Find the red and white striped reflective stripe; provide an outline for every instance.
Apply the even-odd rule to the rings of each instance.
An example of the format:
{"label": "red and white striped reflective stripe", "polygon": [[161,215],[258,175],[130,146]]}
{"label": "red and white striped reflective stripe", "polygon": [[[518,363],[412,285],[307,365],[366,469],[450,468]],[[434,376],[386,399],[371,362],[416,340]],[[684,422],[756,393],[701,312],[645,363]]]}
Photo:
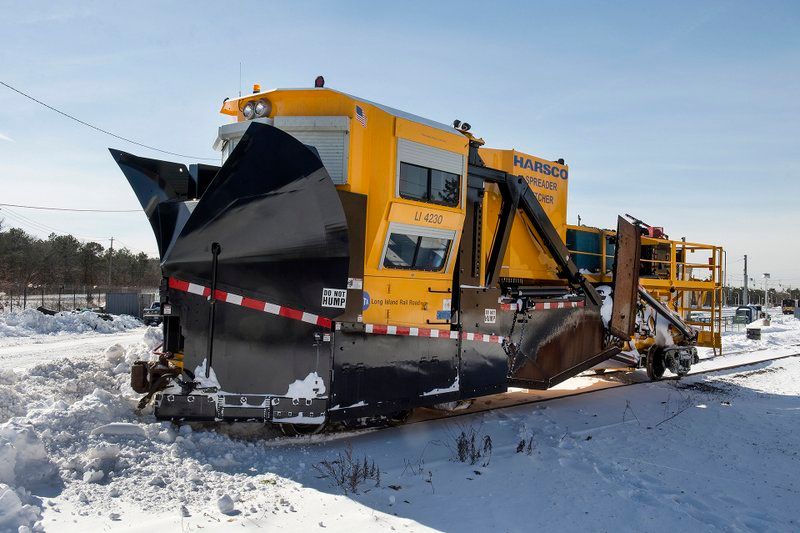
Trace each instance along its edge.
{"label": "red and white striped reflective stripe", "polygon": [[[228,303],[308,323],[331,329],[333,324],[330,319],[291,308],[223,291],[215,290],[215,299]],[[169,287],[180,291],[198,295],[208,298],[211,294],[211,288],[170,277],[169,282]]]}
{"label": "red and white striped reflective stripe", "polygon": [[[331,329],[333,323],[330,319],[313,314],[224,291],[215,290],[215,299],[228,303],[312,324]],[[399,335],[446,339],[458,339],[460,332],[434,329],[384,325],[365,324],[365,332],[369,334],[388,335]],[[170,277],[168,281],[170,288],[208,298],[211,294],[211,288]],[[465,340],[494,343],[502,343],[502,336],[462,332],[459,337]]]}
{"label": "red and white striped reflective stripe", "polygon": [[460,338],[471,341],[495,343],[502,343],[503,336],[453,331],[424,328],[371,324],[365,324],[365,332],[370,334],[393,335],[436,338],[443,339],[456,339]]}
{"label": "red and white striped reflective stripe", "polygon": [[[584,307],[584,301],[553,301],[551,302],[537,302],[531,305],[529,309],[534,310],[547,310],[556,309],[575,308]],[[500,307],[502,311],[516,311],[520,308],[517,303],[508,303],[506,304],[501,304]]]}
{"label": "red and white striped reflective stripe", "polygon": [[558,309],[573,308],[584,307],[584,301],[554,301],[552,302],[538,302],[532,305],[530,309],[539,310],[547,310]]}

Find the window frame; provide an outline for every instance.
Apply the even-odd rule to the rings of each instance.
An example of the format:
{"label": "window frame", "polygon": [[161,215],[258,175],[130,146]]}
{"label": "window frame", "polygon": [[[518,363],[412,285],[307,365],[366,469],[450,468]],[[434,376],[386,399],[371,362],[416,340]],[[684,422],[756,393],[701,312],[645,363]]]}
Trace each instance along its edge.
{"label": "window frame", "polygon": [[[442,274],[446,273],[450,270],[453,257],[453,243],[455,242],[456,230],[447,230],[435,228],[430,228],[394,222],[390,222],[385,235],[382,252],[379,258],[378,270],[384,270],[422,272],[434,274]],[[401,234],[413,236],[418,238],[415,253],[415,258],[419,250],[421,242],[419,238],[424,237],[439,239],[443,239],[449,241],[442,268],[438,270],[386,266],[384,263],[388,250],[390,238],[392,234]]]}
{"label": "window frame", "polygon": [[[402,200],[424,204],[439,206],[446,209],[463,210],[465,201],[467,176],[467,156],[461,152],[432,146],[402,137],[397,137],[395,154],[394,185],[394,197]],[[450,173],[458,176],[459,189],[458,194],[458,201],[454,206],[443,203],[404,197],[400,194],[400,172],[401,162],[427,169]],[[430,183],[430,171],[428,180]]]}
{"label": "window frame", "polygon": [[[457,208],[459,207],[461,199],[462,179],[462,175],[443,170],[404,161],[400,160],[398,167],[398,193],[399,197],[408,200],[444,206],[444,207]],[[426,170],[426,193],[427,199],[405,196],[402,191],[402,169],[404,164],[415,168]],[[443,201],[437,201],[432,198],[432,190],[433,172],[439,172],[455,176],[458,187],[458,196],[455,203],[446,203]]]}

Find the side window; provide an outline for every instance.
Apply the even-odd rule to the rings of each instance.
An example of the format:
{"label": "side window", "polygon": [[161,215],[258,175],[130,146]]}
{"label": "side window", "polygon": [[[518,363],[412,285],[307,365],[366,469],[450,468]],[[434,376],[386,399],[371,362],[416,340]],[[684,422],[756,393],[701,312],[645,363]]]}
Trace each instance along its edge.
{"label": "side window", "polygon": [[401,197],[414,200],[427,201],[428,193],[428,169],[420,166],[400,162],[400,180],[399,189]]}
{"label": "side window", "polygon": [[401,162],[399,177],[399,194],[403,198],[439,204],[453,207],[459,205],[460,175],[412,164]]}
{"label": "side window", "polygon": [[438,272],[445,268],[452,241],[452,237],[421,235],[400,230],[396,231],[390,230],[382,263],[383,267],[387,268],[420,270]]}
{"label": "side window", "polygon": [[445,205],[452,206],[458,205],[459,201],[460,176],[452,173],[431,169],[430,172],[430,196],[432,202],[441,203]]}
{"label": "side window", "polygon": [[396,195],[402,198],[452,207],[458,207],[461,203],[461,184],[464,177],[466,158],[465,153],[447,150],[398,137],[396,158],[397,164],[395,171]]}

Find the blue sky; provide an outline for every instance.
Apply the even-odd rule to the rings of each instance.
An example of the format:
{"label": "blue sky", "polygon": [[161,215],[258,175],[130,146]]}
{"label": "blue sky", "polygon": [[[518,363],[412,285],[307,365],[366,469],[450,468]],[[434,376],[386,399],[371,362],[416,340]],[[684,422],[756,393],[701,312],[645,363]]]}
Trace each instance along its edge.
{"label": "blue sky", "polygon": [[[752,276],[768,271],[785,285],[800,286],[800,241],[796,236],[800,194],[800,4],[789,2],[498,2],[496,6],[485,2],[86,2],[79,4],[0,1],[0,79],[101,127],[170,151],[215,158],[211,145],[218,126],[228,120],[217,112],[224,97],[237,95],[241,60],[245,88],[258,81],[264,88],[310,86],[317,74],[325,75],[328,86],[447,123],[456,117],[466,121],[493,147],[514,148],[547,158],[564,157],[570,165],[569,220],[610,228],[618,213],[631,213],[652,224],[665,226],[671,237],[722,244],[728,251],[729,282],[741,284],[741,254],[749,254]],[[110,146],[150,157],[168,158],[81,127],[0,87],[0,202],[71,207],[134,209],[139,205],[105,148]],[[88,215],[15,210],[46,234],[47,227],[93,239],[112,237],[130,248],[155,254],[155,243],[143,213]]]}

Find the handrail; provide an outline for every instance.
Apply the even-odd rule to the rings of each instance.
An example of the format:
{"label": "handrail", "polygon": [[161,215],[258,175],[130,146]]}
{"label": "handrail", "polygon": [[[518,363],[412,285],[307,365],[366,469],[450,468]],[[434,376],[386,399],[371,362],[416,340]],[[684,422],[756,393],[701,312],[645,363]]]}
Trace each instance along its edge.
{"label": "handrail", "polygon": [[[722,330],[725,325],[722,313],[722,289],[724,274],[722,261],[723,247],[698,243],[653,238],[642,235],[642,246],[659,246],[665,255],[669,254],[669,259],[641,259],[641,264],[656,270],[652,275],[643,275],[640,280],[642,284],[663,298],[668,298],[671,306],[683,317],[687,317],[688,313],[696,311],[711,313],[710,321],[696,324],[714,347],[715,353],[722,348],[720,344]],[[571,230],[588,232],[599,236],[600,252],[569,250],[574,258],[590,258],[600,266],[600,271],[584,274],[597,282],[608,282],[612,280],[612,275],[606,272],[609,261],[613,261],[613,254],[606,254],[607,237],[616,235],[615,231],[596,228],[569,226]],[[699,253],[704,259],[706,255],[709,263],[692,262],[688,254]],[[698,303],[707,306],[702,308],[695,307]]]}

